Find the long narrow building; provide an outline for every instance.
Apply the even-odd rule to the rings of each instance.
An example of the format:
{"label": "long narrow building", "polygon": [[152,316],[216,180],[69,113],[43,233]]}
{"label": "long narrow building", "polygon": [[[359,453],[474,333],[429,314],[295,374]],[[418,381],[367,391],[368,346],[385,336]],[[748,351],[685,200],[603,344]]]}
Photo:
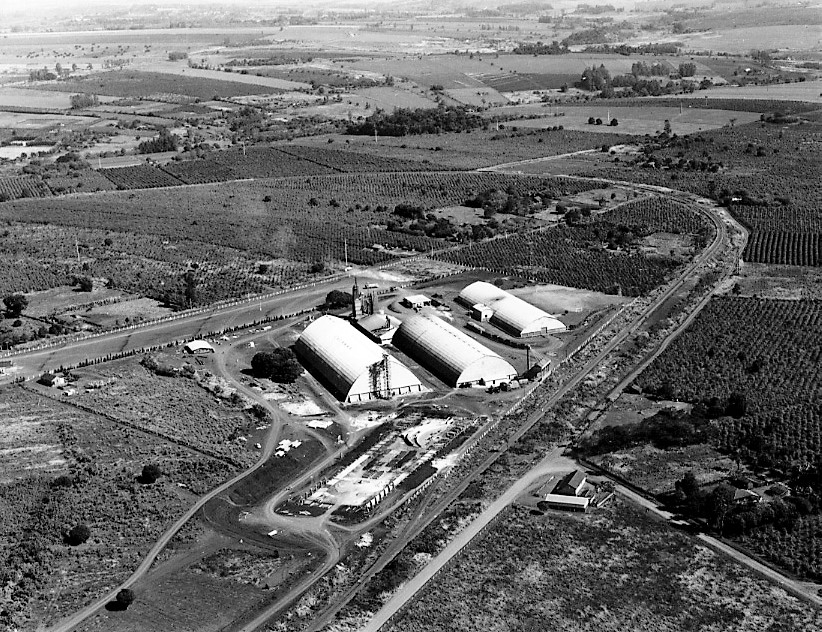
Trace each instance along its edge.
{"label": "long narrow building", "polygon": [[323,377],[341,400],[347,403],[353,403],[417,392],[423,389],[421,382],[407,367],[390,355],[347,322],[337,317],[326,315],[311,323],[303,332],[295,343],[295,351],[304,363]]}
{"label": "long narrow building", "polygon": [[424,315],[413,315],[405,319],[392,340],[399,348],[440,377],[443,381],[452,386],[495,385],[515,379],[518,373],[510,363],[494,352],[446,322],[434,316]]}
{"label": "long narrow building", "polygon": [[564,324],[541,309],[523,300],[518,297],[487,282],[477,281],[465,287],[459,294],[458,301],[478,313],[486,312],[485,308],[491,313],[490,322],[509,334],[519,337],[528,337],[563,331],[567,328]]}

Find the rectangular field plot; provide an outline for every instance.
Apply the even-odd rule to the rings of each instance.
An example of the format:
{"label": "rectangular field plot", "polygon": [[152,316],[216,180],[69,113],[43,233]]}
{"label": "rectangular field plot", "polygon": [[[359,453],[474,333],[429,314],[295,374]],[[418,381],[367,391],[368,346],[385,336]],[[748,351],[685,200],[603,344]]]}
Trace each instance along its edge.
{"label": "rectangular field plot", "polygon": [[276,91],[276,88],[232,80],[230,74],[224,79],[197,76],[195,72],[189,73],[194,76],[130,70],[116,70],[58,82],[42,82],[37,85],[39,89],[63,92],[96,94],[122,98],[133,97],[148,97],[152,95],[176,95],[183,98],[206,100],[213,99],[215,95],[223,98],[256,94]]}
{"label": "rectangular field plot", "polygon": [[98,172],[104,176],[120,190],[181,186],[182,182],[169,173],[155,167],[147,165],[139,165],[137,166],[103,169]]}
{"label": "rectangular field plot", "polygon": [[[556,111],[563,112],[563,116],[523,120],[512,123],[519,127],[529,128],[562,125],[567,129],[640,135],[657,133],[663,130],[665,120],[670,121],[672,132],[681,135],[729,126],[732,118],[737,125],[759,120],[759,114],[750,112],[688,108],[687,103],[683,109],[672,107],[622,107],[610,105],[604,100],[600,106],[555,106]],[[603,121],[601,125],[589,124],[590,117]],[[539,106],[528,108],[536,114],[540,111]],[[618,126],[609,125],[612,119],[617,119]],[[547,108],[541,109],[547,114],[554,111]]]}
{"label": "rectangular field plot", "polygon": [[426,587],[417,600],[387,627],[387,632],[460,631],[487,630],[491,621],[510,629],[592,632],[604,629],[656,630],[705,629],[716,626],[725,629],[748,629],[736,626],[749,618],[759,621],[780,621],[792,629],[809,632],[822,624],[822,614],[694,540],[618,501],[615,505],[581,516],[558,513],[534,516],[524,507],[509,508],[481,540],[470,546]]}

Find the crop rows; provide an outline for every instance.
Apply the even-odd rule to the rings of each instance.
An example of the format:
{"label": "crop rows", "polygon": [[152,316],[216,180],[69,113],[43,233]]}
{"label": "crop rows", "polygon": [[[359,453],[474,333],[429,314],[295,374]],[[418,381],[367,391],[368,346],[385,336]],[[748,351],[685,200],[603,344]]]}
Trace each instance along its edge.
{"label": "crop rows", "polygon": [[0,201],[11,200],[20,198],[45,197],[51,195],[49,188],[42,180],[29,176],[11,176],[7,177],[0,177]]}
{"label": "crop rows", "polygon": [[[12,237],[0,243],[0,249],[5,256],[38,262],[21,277],[9,276],[10,288],[18,290],[60,284],[72,273],[113,279],[114,286],[154,298],[181,292],[181,275],[194,263],[199,264],[196,273],[200,303],[287,285],[306,279],[310,263],[344,261],[347,252],[349,263],[372,264],[391,260],[393,255],[375,246],[425,252],[450,244],[424,236],[386,230],[385,225],[395,204],[408,203],[431,207],[459,204],[485,190],[496,188],[555,197],[597,187],[599,183],[557,179],[463,172],[451,174],[421,173],[370,174],[300,177],[196,187],[181,187],[135,193],[114,191],[81,198],[50,198],[46,200],[8,203],[0,206],[0,218],[25,224],[11,224]],[[584,271],[589,261],[618,266],[619,282],[626,294],[656,283],[664,271],[655,262],[634,256],[586,252],[587,244],[575,249],[576,274],[588,279],[593,273]],[[68,269],[60,276],[33,282],[27,277],[53,261],[59,261]],[[257,261],[276,262],[259,275]],[[74,248],[76,237],[85,271]]]}
{"label": "crop rows", "polygon": [[677,264],[672,260],[661,257],[650,257],[636,253],[614,252],[603,247],[600,238],[587,227],[560,227],[526,236],[519,235],[502,239],[495,239],[441,255],[444,260],[469,266],[488,269],[497,273],[529,277],[544,283],[564,285],[608,293],[635,296],[641,295],[662,284]]}
{"label": "crop rows", "polygon": [[726,449],[744,449],[751,458],[763,463],[787,466],[794,460],[818,456],[822,424],[818,403],[822,390],[822,301],[769,300],[732,297],[720,297],[712,300],[683,334],[638,377],[637,384],[649,392],[664,392],[666,397],[692,402],[725,401],[734,392],[745,396],[748,414],[737,420],[724,419],[719,422],[718,442]]}
{"label": "crop rows", "polygon": [[822,406],[816,402],[803,402],[797,404],[766,410],[740,419],[724,418],[717,423],[717,431],[716,442],[719,448],[729,452],[740,450],[766,466],[775,463],[788,463],[796,461],[814,463],[822,452]]}
{"label": "crop rows", "polygon": [[235,178],[271,178],[295,176],[321,175],[335,173],[336,169],[297,158],[274,147],[252,147],[245,150],[233,150],[214,152],[207,160],[229,169],[235,174]]}
{"label": "crop rows", "polygon": [[223,182],[239,178],[233,170],[212,160],[204,159],[197,159],[193,160],[174,161],[160,167],[165,171],[186,184],[199,184]]}
{"label": "crop rows", "polygon": [[321,148],[303,145],[283,145],[278,147],[282,151],[297,158],[326,166],[337,172],[354,173],[361,172],[365,173],[388,172],[440,171],[448,171],[448,168],[428,162],[382,157],[362,152],[343,151],[329,148]]}
{"label": "crop rows", "polygon": [[756,263],[784,264],[802,266],[817,266],[822,265],[822,232],[809,233],[753,230],[744,250],[743,260]]}
{"label": "crop rows", "polygon": [[71,172],[65,175],[50,175],[46,180],[48,186],[55,195],[80,192],[91,192],[109,190],[113,190],[117,188],[110,180],[100,173],[92,169],[85,169]]}
{"label": "crop rows", "polygon": [[64,267],[40,262],[36,260],[27,258],[17,259],[9,259],[5,257],[0,257],[0,296],[6,296],[11,293],[36,291],[43,290],[67,284],[71,278]]}
{"label": "crop rows", "polygon": [[808,515],[800,517],[796,525],[789,531],[777,529],[770,525],[754,530],[752,534],[743,538],[744,544],[770,560],[779,566],[802,578],[817,582],[822,581],[822,515]]}
{"label": "crop rows", "polygon": [[179,186],[183,183],[171,174],[150,165],[140,165],[136,166],[104,169],[99,171],[119,189],[124,190],[168,187]]}
{"label": "crop rows", "polygon": [[[9,234],[0,240],[0,289],[4,294],[45,289],[70,284],[72,276],[79,275],[110,279],[115,287],[159,300],[167,293],[182,292],[182,275],[194,265],[199,303],[207,303],[249,293],[256,293],[289,286],[303,281],[309,276],[307,264],[286,260],[267,261],[264,271],[260,270],[258,261],[239,251],[193,240],[185,240],[171,243],[156,236],[38,225],[13,224],[8,228]],[[82,265],[75,257],[77,247],[81,254]]]}
{"label": "crop rows", "polygon": [[601,215],[602,219],[611,223],[638,227],[646,234],[660,232],[694,234],[704,230],[710,226],[709,222],[699,213],[678,202],[664,198],[654,197],[623,204],[616,208]]}

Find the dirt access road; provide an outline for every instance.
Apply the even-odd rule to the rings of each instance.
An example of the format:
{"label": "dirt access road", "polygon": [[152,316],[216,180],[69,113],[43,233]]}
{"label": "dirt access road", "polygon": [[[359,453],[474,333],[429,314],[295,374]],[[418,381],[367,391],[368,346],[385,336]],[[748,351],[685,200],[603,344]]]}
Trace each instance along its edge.
{"label": "dirt access road", "polygon": [[360,632],[377,632],[396,613],[429,581],[443,568],[470,542],[487,527],[492,520],[537,480],[547,474],[557,472],[566,472],[574,469],[578,466],[574,461],[563,456],[564,448],[555,448],[546,457],[513,484],[469,525],[462,531],[435,557],[426,565],[424,569],[403,586],[372,618]]}

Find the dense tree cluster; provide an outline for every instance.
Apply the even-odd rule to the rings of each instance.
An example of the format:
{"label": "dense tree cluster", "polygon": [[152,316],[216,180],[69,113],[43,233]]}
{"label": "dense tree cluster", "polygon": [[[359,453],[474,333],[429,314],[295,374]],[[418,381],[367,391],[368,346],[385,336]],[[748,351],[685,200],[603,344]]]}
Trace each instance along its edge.
{"label": "dense tree cluster", "polygon": [[142,154],[175,151],[177,150],[180,140],[178,136],[170,133],[166,128],[162,128],[157,138],[141,142],[138,146],[137,151]]}
{"label": "dense tree cluster", "polygon": [[520,43],[512,51],[512,53],[522,55],[552,55],[567,54],[569,50],[566,42],[560,43],[555,40],[548,44],[538,40],[536,43],[524,42]]}
{"label": "dense tree cluster", "polygon": [[95,106],[99,104],[99,100],[96,94],[90,94],[85,93],[81,94],[73,94],[70,98],[71,109],[82,109]]}
{"label": "dense tree cluster", "polygon": [[378,135],[389,136],[399,136],[453,132],[462,132],[487,126],[487,122],[483,118],[464,107],[441,106],[433,109],[427,108],[410,109],[400,108],[388,115],[381,109],[376,110],[372,116],[359,123],[350,123],[347,128],[347,133],[354,135],[374,135],[375,131]]}
{"label": "dense tree cluster", "polygon": [[292,383],[302,374],[303,369],[292,350],[288,348],[277,348],[270,351],[257,352],[251,360],[251,367],[255,376],[272,380],[279,383]]}
{"label": "dense tree cluster", "polygon": [[28,299],[22,294],[17,293],[7,296],[2,299],[5,307],[6,316],[10,318],[19,318],[19,317],[28,305]]}

